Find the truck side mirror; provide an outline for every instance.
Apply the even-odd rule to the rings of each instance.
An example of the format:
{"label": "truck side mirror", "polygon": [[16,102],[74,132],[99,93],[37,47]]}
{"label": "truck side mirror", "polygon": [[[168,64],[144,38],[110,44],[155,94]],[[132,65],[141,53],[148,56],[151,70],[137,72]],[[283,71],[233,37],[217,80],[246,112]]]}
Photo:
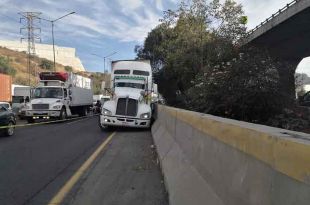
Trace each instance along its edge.
{"label": "truck side mirror", "polygon": [[144,96],[145,95],[145,91],[143,90],[140,92],[141,96]]}

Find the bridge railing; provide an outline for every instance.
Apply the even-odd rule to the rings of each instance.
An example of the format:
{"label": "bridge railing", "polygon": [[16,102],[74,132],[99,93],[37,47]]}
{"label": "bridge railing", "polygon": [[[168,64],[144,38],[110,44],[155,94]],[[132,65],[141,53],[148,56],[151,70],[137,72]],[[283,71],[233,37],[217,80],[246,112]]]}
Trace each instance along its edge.
{"label": "bridge railing", "polygon": [[248,35],[250,35],[260,28],[271,20],[275,17],[279,15],[285,11],[289,8],[294,5],[298,2],[302,0],[293,0],[293,1],[289,3],[284,7],[280,9],[275,13],[273,14],[268,18],[264,21],[262,22],[254,28],[248,32]]}

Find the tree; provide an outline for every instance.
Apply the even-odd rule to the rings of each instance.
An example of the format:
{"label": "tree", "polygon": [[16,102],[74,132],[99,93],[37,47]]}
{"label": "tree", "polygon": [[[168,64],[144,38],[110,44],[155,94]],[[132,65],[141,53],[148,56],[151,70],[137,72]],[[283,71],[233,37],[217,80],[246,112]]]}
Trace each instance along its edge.
{"label": "tree", "polygon": [[214,32],[218,36],[229,40],[235,43],[243,37],[246,33],[246,29],[245,24],[247,20],[245,22],[244,12],[241,4],[237,4],[234,0],[226,0],[222,5],[219,0],[214,0],[208,5],[208,10],[209,18],[212,19],[210,23],[213,34]]}
{"label": "tree", "polygon": [[191,87],[190,81],[194,80],[198,73],[207,69],[221,61],[230,59],[234,51],[237,40],[245,31],[245,26],[235,19],[240,19],[243,14],[241,6],[229,0],[222,5],[216,0],[208,4],[203,0],[193,0],[186,4],[182,1],[178,9],[174,11],[170,10],[166,11],[161,21],[162,23],[150,32],[146,38],[143,46],[137,46],[135,50],[138,58],[150,59],[155,76],[155,80],[161,82],[159,85],[159,91],[164,92],[163,94],[167,102],[172,104],[177,103],[181,107],[183,97],[179,98]]}
{"label": "tree", "polygon": [[168,49],[166,48],[167,44],[172,38],[173,33],[171,28],[164,24],[161,24],[158,26],[149,33],[145,41],[143,46],[138,46],[138,44],[135,48],[135,52],[137,53],[137,58],[140,59],[149,59],[151,62],[152,68],[154,72],[156,72],[160,69],[162,68],[165,63],[165,58],[167,54]]}

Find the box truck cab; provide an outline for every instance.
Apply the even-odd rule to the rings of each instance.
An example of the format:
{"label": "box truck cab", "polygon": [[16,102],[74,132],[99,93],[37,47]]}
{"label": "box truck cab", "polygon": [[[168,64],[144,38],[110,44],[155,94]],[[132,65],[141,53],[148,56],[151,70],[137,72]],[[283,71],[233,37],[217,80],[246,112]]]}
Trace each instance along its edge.
{"label": "box truck cab", "polygon": [[152,79],[152,72],[149,60],[123,60],[121,61],[113,61],[112,63],[111,84],[112,98],[104,103],[100,117],[100,124],[101,128],[105,129],[111,126],[135,127],[142,128],[146,128],[150,127],[151,118],[152,113],[151,106],[151,95],[153,86]]}
{"label": "box truck cab", "polygon": [[24,119],[25,115],[25,108],[27,103],[29,103],[31,95],[31,87],[29,86],[17,85],[13,84],[12,87],[13,94],[12,99],[12,109],[15,114],[17,114],[20,119]]}
{"label": "box truck cab", "polygon": [[37,119],[47,119],[54,118],[62,120],[70,116],[78,114],[80,116],[85,116],[92,105],[93,94],[91,87],[91,80],[82,76],[73,73],[59,72],[44,72],[40,74],[40,81],[37,87],[34,89],[32,97],[30,101],[26,106],[26,117],[28,122],[32,122]]}

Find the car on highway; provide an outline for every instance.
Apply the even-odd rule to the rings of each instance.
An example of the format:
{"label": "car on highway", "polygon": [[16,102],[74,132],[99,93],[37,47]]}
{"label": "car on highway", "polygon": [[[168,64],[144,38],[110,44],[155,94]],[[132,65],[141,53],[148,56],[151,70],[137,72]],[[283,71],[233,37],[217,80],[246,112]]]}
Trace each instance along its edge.
{"label": "car on highway", "polygon": [[11,103],[5,102],[0,102],[0,106],[4,107],[10,110],[12,110],[12,108],[10,104]]}
{"label": "car on highway", "polygon": [[14,113],[9,109],[2,105],[0,105],[0,133],[3,134],[7,136],[11,136],[14,134],[16,122],[16,117]]}

